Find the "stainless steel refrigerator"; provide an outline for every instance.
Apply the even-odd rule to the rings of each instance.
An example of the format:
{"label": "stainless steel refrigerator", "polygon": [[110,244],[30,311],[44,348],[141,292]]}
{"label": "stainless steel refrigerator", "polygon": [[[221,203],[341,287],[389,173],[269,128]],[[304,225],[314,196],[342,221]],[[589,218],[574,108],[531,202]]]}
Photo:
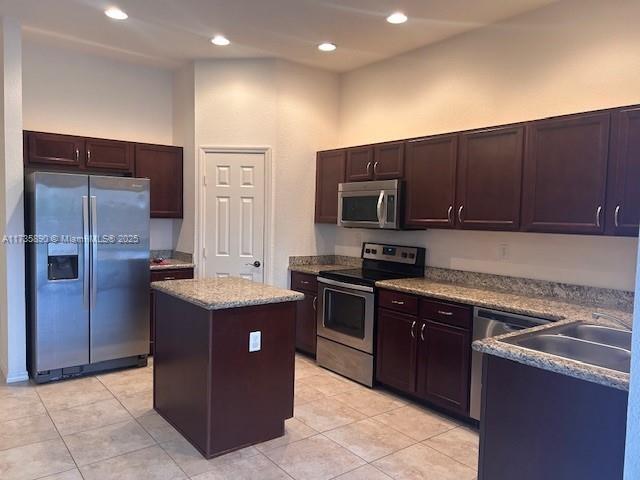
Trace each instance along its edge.
{"label": "stainless steel refrigerator", "polygon": [[29,370],[36,382],[44,382],[85,373],[137,365],[146,365],[149,341],[149,181],[145,179],[43,172],[34,172],[26,177],[26,213],[27,239]]}

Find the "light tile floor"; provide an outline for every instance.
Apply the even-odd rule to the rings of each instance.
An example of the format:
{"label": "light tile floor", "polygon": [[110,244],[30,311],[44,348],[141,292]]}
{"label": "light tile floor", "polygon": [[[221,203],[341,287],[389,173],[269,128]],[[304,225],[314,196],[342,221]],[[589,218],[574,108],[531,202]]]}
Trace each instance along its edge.
{"label": "light tile floor", "polygon": [[477,474],[478,436],[475,430],[383,390],[370,390],[316,366],[310,358],[296,356],[295,417],[286,421],[286,436],[207,461],[152,409],[152,366],[39,386],[28,383],[8,386],[0,383],[0,480],[111,480],[177,479],[216,480],[317,480],[381,480],[385,479],[474,480]]}

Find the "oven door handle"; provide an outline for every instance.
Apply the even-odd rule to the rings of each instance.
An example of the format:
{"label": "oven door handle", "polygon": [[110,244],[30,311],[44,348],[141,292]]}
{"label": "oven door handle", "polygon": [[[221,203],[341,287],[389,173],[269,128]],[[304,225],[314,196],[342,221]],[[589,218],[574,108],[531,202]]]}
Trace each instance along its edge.
{"label": "oven door handle", "polygon": [[385,190],[381,190],[378,198],[377,205],[377,213],[378,221],[380,228],[383,228],[385,224],[385,218],[383,205],[384,205],[385,194]]}
{"label": "oven door handle", "polygon": [[374,290],[373,287],[347,283],[341,282],[326,278],[318,277],[318,282],[321,283],[343,288],[347,289],[360,291],[373,293]]}

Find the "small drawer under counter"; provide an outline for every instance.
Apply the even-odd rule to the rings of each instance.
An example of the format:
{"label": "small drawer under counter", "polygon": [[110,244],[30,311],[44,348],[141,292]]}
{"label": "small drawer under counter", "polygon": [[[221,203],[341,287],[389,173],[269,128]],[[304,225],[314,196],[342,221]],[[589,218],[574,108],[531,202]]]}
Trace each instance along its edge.
{"label": "small drawer under counter", "polygon": [[409,294],[388,290],[378,290],[378,307],[385,308],[412,315],[418,315],[418,297]]}
{"label": "small drawer under counter", "polygon": [[317,292],[318,287],[317,282],[317,277],[314,275],[305,273],[297,272],[291,272],[291,289],[296,291]]}
{"label": "small drawer under counter", "polygon": [[151,270],[151,282],[160,281],[172,280],[185,279],[190,279],[194,278],[194,268],[176,268],[174,269]]}
{"label": "small drawer under counter", "polygon": [[455,304],[451,303],[424,299],[420,299],[419,311],[421,318],[430,320],[469,330],[472,328],[472,315],[473,310],[471,306]]}

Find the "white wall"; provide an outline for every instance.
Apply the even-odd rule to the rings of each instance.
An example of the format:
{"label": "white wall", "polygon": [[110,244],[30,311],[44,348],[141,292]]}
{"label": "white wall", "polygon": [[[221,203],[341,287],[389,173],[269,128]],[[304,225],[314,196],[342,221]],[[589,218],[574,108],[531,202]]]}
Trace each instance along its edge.
{"label": "white wall", "polygon": [[[213,60],[196,62],[194,68],[195,146],[270,146],[273,154],[273,207],[275,214],[272,251],[265,253],[273,258],[273,282],[284,286],[287,282],[288,255],[314,253],[318,239],[314,233],[313,219],[315,152],[337,143],[338,93],[338,75],[282,61],[263,59],[253,60]],[[195,165],[197,148],[185,169],[185,196],[185,216],[179,236],[178,246],[182,250],[194,244],[193,231],[195,196]],[[190,81],[188,72],[177,75],[176,84],[182,89]],[[183,92],[178,95],[183,99],[189,95]]]}
{"label": "white wall", "polygon": [[[640,30],[636,27],[640,12],[640,2],[633,0],[566,0],[500,24],[490,26],[345,74],[341,84],[341,145],[349,145],[468,129],[607,107],[640,103],[638,80],[640,76]],[[425,233],[393,235],[389,240],[422,244],[430,249],[429,264],[437,266],[633,290],[637,239],[476,232],[450,232],[433,230]],[[383,238],[377,235],[338,231],[338,252],[357,252],[359,243],[364,237]],[[498,263],[495,253],[500,243],[509,243],[511,257]]]}
{"label": "white wall", "polygon": [[[22,111],[21,56],[22,44],[20,26],[14,19],[0,18],[0,184],[0,225],[4,236],[19,235],[24,233],[23,173],[22,150]],[[0,247],[0,369],[5,379],[10,382],[28,379],[26,365],[25,266],[25,257],[24,246],[20,243],[3,243]]]}
{"label": "white wall", "polygon": [[[173,144],[172,71],[131,64],[72,50],[45,45],[40,41],[28,40],[23,43],[23,113],[25,129],[162,144]],[[173,219],[151,219],[151,249],[173,249]]]}
{"label": "white wall", "polygon": [[174,72],[173,85],[173,137],[176,144],[183,146],[183,219],[175,222],[174,235],[174,243],[180,252],[194,253],[194,224],[195,194],[195,114],[195,66],[193,62]]}
{"label": "white wall", "polygon": [[[634,316],[632,346],[632,355],[627,423],[625,459],[624,480],[635,480],[640,478],[640,433],[640,289],[636,289],[634,307]],[[637,282],[640,283],[640,270],[637,274]],[[640,263],[640,251],[637,258]]]}

